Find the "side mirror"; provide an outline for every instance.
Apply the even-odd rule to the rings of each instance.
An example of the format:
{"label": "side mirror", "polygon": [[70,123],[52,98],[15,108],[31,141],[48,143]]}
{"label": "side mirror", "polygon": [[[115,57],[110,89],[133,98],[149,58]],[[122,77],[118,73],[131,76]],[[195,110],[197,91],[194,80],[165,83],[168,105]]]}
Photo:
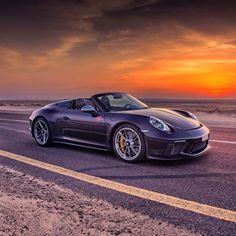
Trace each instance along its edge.
{"label": "side mirror", "polygon": [[97,116],[97,112],[95,108],[92,106],[90,105],[86,105],[82,107],[81,110],[82,112],[86,112],[91,114],[93,116]]}

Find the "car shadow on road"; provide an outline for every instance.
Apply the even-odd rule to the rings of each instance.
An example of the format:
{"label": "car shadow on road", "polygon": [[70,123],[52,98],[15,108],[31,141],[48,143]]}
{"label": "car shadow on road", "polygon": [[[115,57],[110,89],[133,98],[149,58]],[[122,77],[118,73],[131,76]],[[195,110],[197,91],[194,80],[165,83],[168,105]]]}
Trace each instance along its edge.
{"label": "car shadow on road", "polygon": [[[140,170],[140,168],[156,168],[165,167],[165,169],[170,170],[175,167],[179,167],[178,169],[185,166],[193,166],[203,164],[210,154],[206,154],[203,156],[198,158],[178,160],[145,160],[139,163],[131,164],[118,159],[112,151],[107,151],[91,149],[92,148],[74,146],[63,144],[54,144],[52,147],[59,149],[74,151],[86,154],[86,156],[91,156],[96,158],[100,158],[99,160],[103,159],[104,161],[101,166],[101,163],[91,162],[92,166],[84,167],[86,168],[76,169],[76,171],[81,172],[87,173],[99,170],[105,170],[122,169],[133,168],[133,173]],[[114,180],[121,180],[126,179],[124,180],[151,179],[176,179],[189,178],[212,177],[229,177],[236,174],[236,173],[220,173],[214,172],[212,173],[200,173],[178,174],[166,174],[144,175],[99,175],[95,174],[95,176],[107,179]]]}

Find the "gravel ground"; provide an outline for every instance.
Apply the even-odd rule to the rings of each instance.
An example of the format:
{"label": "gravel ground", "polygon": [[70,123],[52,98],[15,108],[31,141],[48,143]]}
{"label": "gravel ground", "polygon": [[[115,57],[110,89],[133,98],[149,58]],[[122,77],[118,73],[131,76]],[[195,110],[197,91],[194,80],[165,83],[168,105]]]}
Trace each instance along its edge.
{"label": "gravel ground", "polygon": [[61,187],[53,183],[40,180],[33,177],[0,165],[0,236],[11,235],[35,235],[33,236],[42,235],[108,235],[141,235],[145,236],[160,235],[184,235],[189,236],[198,234],[152,218],[148,216],[132,212],[124,208],[113,206],[107,202],[92,198],[86,196]]}

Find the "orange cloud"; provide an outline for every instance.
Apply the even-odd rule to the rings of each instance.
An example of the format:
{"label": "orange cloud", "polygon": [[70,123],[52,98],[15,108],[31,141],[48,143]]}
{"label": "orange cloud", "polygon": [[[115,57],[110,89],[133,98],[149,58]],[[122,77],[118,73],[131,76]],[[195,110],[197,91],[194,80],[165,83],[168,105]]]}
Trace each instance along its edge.
{"label": "orange cloud", "polygon": [[49,67],[53,66],[66,64],[69,55],[71,50],[80,45],[89,42],[94,39],[90,36],[70,36],[72,37],[67,37],[60,40],[60,44],[56,47],[48,50],[41,51],[36,54],[19,51],[14,49],[1,47],[0,50],[0,60],[8,67],[12,69],[36,70],[45,67]]}
{"label": "orange cloud", "polygon": [[[231,34],[214,37],[189,29],[172,22],[171,26],[164,24],[160,30],[162,34],[154,31],[150,38],[145,35],[133,38],[131,30],[121,31],[108,35],[106,39],[99,40],[95,34],[80,36],[68,36],[61,39],[57,46],[46,50],[39,50],[37,54],[8,48],[0,48],[0,59],[5,66],[0,68],[2,75],[0,91],[8,90],[12,94],[16,93],[13,84],[18,84],[17,89],[26,92],[33,91],[40,96],[48,96],[52,94],[56,97],[71,97],[111,90],[121,90],[133,93],[139,96],[160,97],[214,97],[218,98],[227,97],[235,97],[236,85],[235,79],[236,75],[236,48]],[[88,48],[84,49],[83,47],[93,42],[92,50]],[[78,53],[78,48],[84,50]]]}
{"label": "orange cloud", "polygon": [[[177,39],[169,39],[160,45],[157,40],[155,48],[155,42],[143,43],[142,48],[146,47],[147,53],[131,58],[112,64],[110,67],[117,82],[117,87],[119,83],[124,84],[120,88],[136,91],[140,94],[145,91],[151,96],[157,96],[161,94],[161,96],[168,94],[173,97],[196,97],[200,96],[205,97],[235,97],[236,85],[236,60],[235,56],[236,48],[234,45],[227,46],[227,37],[215,37],[205,36],[199,33],[185,29],[183,35]],[[150,44],[152,50],[149,49]]]}

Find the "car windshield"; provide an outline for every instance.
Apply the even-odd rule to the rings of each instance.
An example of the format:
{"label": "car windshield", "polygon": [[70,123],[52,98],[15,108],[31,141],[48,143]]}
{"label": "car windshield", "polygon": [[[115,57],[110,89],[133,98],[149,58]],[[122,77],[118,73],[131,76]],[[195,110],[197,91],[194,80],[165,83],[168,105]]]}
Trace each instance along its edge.
{"label": "car windshield", "polygon": [[147,105],[130,95],[129,94],[121,93],[114,93],[110,94],[106,94],[99,96],[97,96],[97,98],[108,111],[116,111],[129,110],[144,109],[148,107]]}

